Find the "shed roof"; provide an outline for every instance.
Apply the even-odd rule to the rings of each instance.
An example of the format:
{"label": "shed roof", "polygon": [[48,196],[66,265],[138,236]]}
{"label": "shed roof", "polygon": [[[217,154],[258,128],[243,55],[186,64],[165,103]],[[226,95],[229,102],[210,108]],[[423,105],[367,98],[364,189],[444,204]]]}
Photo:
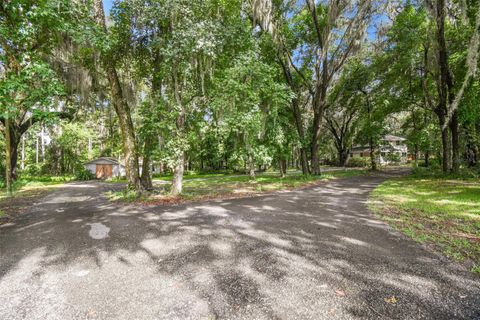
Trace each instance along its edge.
{"label": "shed roof", "polygon": [[406,141],[406,139],[402,137],[391,135],[385,135],[383,138],[384,140],[389,141]]}
{"label": "shed roof", "polygon": [[112,157],[100,157],[98,158],[97,158],[85,163],[86,164],[94,164],[100,162],[107,162],[118,165],[119,164],[118,160]]}

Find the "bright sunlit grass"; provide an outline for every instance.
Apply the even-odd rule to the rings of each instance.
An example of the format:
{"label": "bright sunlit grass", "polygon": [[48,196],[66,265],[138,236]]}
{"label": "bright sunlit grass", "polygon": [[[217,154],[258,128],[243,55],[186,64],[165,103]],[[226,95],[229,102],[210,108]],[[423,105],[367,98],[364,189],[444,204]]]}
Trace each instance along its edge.
{"label": "bright sunlit grass", "polygon": [[453,258],[461,261],[466,259],[474,262],[473,270],[479,270],[480,262],[480,180],[473,178],[451,177],[444,178],[435,175],[427,176],[412,175],[408,177],[387,181],[373,191],[370,201],[371,208],[383,218],[398,229],[419,242],[425,242],[434,244],[440,248],[444,253]]}
{"label": "bright sunlit grass", "polygon": [[[23,176],[14,182],[13,187],[13,196],[25,195],[34,191],[43,189],[47,189],[51,186],[60,185],[73,180],[75,178],[72,176]],[[7,194],[6,190],[4,186],[0,189],[0,200],[6,198]]]}
{"label": "bright sunlit grass", "polygon": [[[182,196],[174,198],[177,201],[207,199],[218,197],[246,195],[272,191],[293,189],[312,184],[322,180],[327,180],[342,177],[354,176],[366,173],[366,170],[345,170],[325,173],[319,176],[305,176],[298,172],[289,172],[284,178],[280,177],[278,172],[268,172],[257,175],[256,179],[251,179],[248,175],[232,174],[207,174],[203,175],[199,174],[185,176]],[[134,194],[122,192],[112,192],[109,195],[112,200],[158,202],[167,201],[165,202],[173,201],[169,194],[170,190],[170,184],[160,184],[151,195],[146,198],[137,199]],[[164,177],[166,181],[171,180],[171,177]]]}

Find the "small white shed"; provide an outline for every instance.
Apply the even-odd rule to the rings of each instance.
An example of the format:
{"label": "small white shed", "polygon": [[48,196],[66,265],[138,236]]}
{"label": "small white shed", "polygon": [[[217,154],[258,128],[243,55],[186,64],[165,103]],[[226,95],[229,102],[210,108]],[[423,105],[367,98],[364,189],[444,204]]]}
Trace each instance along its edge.
{"label": "small white shed", "polygon": [[98,179],[107,179],[113,177],[118,177],[125,176],[125,166],[119,163],[119,161],[114,158],[110,157],[101,157],[96,159],[95,159],[84,164],[85,168],[89,171]]}

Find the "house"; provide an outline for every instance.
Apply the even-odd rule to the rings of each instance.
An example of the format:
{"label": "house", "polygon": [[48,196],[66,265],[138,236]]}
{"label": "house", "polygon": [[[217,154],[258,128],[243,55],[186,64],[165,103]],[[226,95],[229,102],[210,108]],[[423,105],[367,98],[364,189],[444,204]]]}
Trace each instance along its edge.
{"label": "house", "polygon": [[[385,135],[381,140],[380,144],[375,150],[375,155],[377,162],[382,165],[385,165],[397,163],[406,163],[408,154],[408,148],[406,144],[406,139],[401,137],[390,135]],[[350,151],[349,158],[370,158],[370,148],[363,146],[354,146]]]}
{"label": "house", "polygon": [[[106,179],[114,177],[122,177],[126,175],[125,166],[120,162],[116,159],[112,157],[99,157],[84,164],[85,169],[89,171],[98,179]],[[152,161],[150,165],[150,174],[160,174],[164,173],[163,164]],[[142,174],[142,169],[143,163],[142,159],[139,159],[139,173]]]}
{"label": "house", "polygon": [[385,135],[381,142],[380,148],[379,163],[383,165],[387,165],[391,163],[407,163],[408,149],[405,138],[391,135]]}
{"label": "house", "polygon": [[89,171],[98,179],[106,179],[114,177],[118,177],[125,176],[125,166],[119,163],[117,159],[110,157],[102,157],[95,159],[84,164],[85,168]]}

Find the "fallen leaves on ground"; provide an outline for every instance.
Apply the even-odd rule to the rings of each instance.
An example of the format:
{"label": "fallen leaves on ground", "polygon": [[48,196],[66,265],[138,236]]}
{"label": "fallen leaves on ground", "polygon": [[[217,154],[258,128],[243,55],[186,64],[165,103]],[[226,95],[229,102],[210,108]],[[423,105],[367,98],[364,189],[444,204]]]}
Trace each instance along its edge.
{"label": "fallen leaves on ground", "polygon": [[392,296],[388,298],[384,298],[384,301],[387,303],[392,304],[396,304],[398,301],[396,297],[394,296]]}

